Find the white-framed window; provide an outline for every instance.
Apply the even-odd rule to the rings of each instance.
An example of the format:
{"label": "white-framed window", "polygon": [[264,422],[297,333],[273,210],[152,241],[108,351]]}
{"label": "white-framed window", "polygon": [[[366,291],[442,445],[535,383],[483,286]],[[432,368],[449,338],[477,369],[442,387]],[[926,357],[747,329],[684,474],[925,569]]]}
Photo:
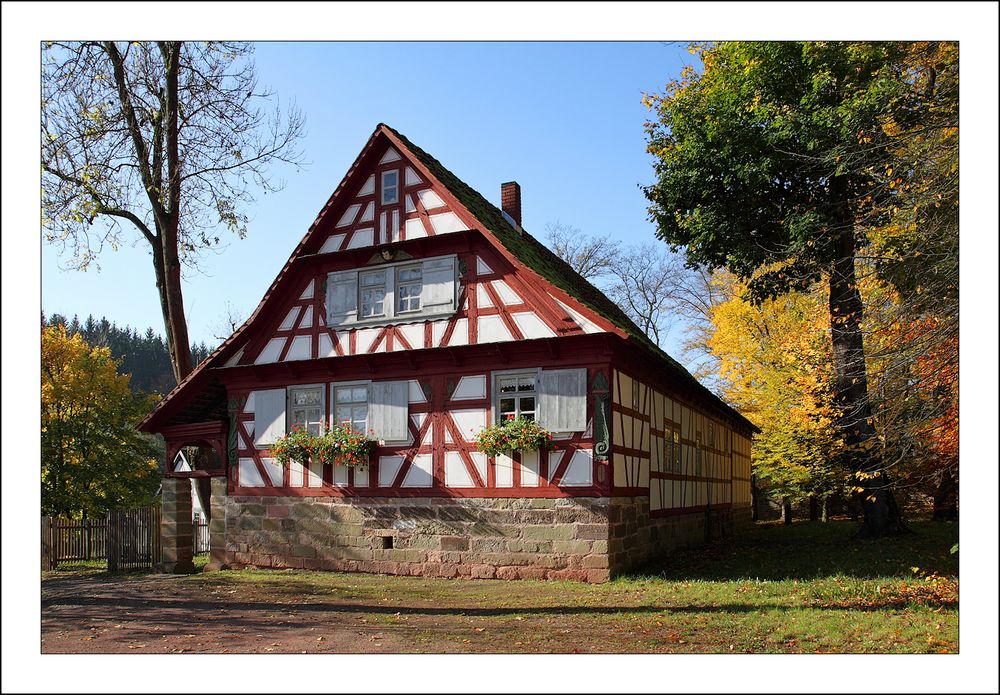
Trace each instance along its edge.
{"label": "white-framed window", "polygon": [[396,313],[401,314],[419,312],[421,308],[421,296],[423,288],[422,277],[422,264],[416,264],[397,267],[395,288],[397,300]]}
{"label": "white-framed window", "polygon": [[381,205],[387,205],[396,204],[399,200],[399,170],[390,170],[382,172],[381,177]]}
{"label": "white-framed window", "polygon": [[289,431],[296,426],[306,428],[310,434],[320,435],[324,418],[324,387],[320,385],[309,385],[307,386],[294,386],[288,387],[288,405],[287,414]]}
{"label": "white-framed window", "polygon": [[584,432],[587,427],[586,368],[571,368],[567,369],[525,369],[497,371],[492,373],[492,404],[495,420],[499,423],[519,417],[536,421],[542,426],[554,433]]}
{"label": "white-framed window", "polygon": [[516,374],[500,374],[496,376],[497,410],[497,421],[502,422],[520,417],[530,420],[535,420],[537,408],[536,376],[534,372]]}
{"label": "white-framed window", "polygon": [[368,429],[368,384],[360,384],[333,385],[333,399],[334,407],[333,418],[335,423],[348,426],[353,430],[358,432],[367,433]]}
{"label": "white-framed window", "polygon": [[419,260],[410,259],[376,266],[330,273],[327,279],[326,302],[328,326],[339,326],[365,324],[381,324],[454,314],[456,310],[459,282],[457,256],[453,254]]}
{"label": "white-framed window", "polygon": [[334,423],[347,426],[354,430],[380,441],[399,444],[408,440],[408,380],[397,381],[363,381],[335,382],[331,384],[331,417]]}
{"label": "white-framed window", "polygon": [[387,293],[386,282],[386,270],[380,270],[366,271],[359,274],[360,305],[359,318],[373,318],[385,316],[386,312],[386,297]]}

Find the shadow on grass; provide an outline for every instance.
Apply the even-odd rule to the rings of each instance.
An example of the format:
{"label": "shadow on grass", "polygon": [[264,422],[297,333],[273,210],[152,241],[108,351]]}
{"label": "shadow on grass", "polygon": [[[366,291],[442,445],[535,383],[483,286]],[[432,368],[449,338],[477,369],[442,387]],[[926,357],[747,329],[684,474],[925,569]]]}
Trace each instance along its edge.
{"label": "shadow on grass", "polygon": [[[151,598],[135,599],[120,596],[84,596],[74,595],[42,600],[42,609],[62,607],[74,610],[74,615],[79,617],[89,612],[109,618],[121,612],[136,611],[155,616],[157,624],[169,625],[174,622],[190,626],[194,614],[201,620],[213,617],[225,620],[231,626],[249,625],[262,621],[272,624],[274,615],[316,614],[323,615],[366,615],[464,617],[472,618],[526,616],[618,616],[660,614],[737,614],[800,610],[804,607],[764,603],[724,603],[708,605],[583,606],[575,605],[512,607],[441,606],[411,606],[317,602],[295,604],[260,601],[217,602],[185,598],[176,600]],[[832,611],[880,611],[894,606],[889,605],[859,606],[809,605],[810,609]],[[176,618],[170,617],[176,611]]]}
{"label": "shadow on grass", "polygon": [[746,532],[694,548],[676,550],[668,556],[633,573],[632,577],[654,577],[673,580],[698,580],[727,581],[745,579],[781,580],[809,580],[835,576],[845,576],[863,579],[886,577],[911,578],[915,566],[924,571],[949,576],[958,576],[958,557],[949,551],[958,540],[959,524],[924,521],[909,522],[912,533],[871,540],[859,540],[852,538],[858,524],[848,521],[800,522],[788,526],[779,524],[759,524]]}

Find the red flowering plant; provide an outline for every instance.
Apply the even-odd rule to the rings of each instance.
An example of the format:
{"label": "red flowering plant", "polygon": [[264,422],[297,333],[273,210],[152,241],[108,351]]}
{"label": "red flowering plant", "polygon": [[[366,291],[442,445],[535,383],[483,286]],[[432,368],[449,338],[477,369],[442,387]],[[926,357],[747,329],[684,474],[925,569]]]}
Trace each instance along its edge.
{"label": "red flowering plant", "polygon": [[522,417],[508,419],[501,423],[484,428],[476,437],[477,448],[489,456],[495,456],[502,453],[517,451],[530,451],[543,448],[552,442],[554,435],[536,422]]}
{"label": "red flowering plant", "polygon": [[271,455],[286,467],[293,460],[305,464],[309,462],[359,467],[369,465],[370,453],[376,442],[364,433],[352,429],[349,425],[336,424],[325,428],[322,434],[314,435],[300,425],[295,425],[287,435],[278,439],[271,447]]}

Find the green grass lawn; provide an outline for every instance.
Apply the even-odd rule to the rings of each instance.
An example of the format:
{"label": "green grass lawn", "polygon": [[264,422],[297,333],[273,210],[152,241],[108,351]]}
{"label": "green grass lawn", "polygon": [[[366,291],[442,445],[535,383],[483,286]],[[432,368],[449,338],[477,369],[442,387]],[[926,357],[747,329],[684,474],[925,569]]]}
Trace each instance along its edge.
{"label": "green grass lawn", "polygon": [[956,652],[958,648],[958,560],[949,551],[958,538],[958,525],[914,521],[911,534],[872,541],[855,541],[851,537],[856,525],[845,520],[827,523],[763,524],[744,534],[714,544],[678,552],[640,574],[597,585],[562,582],[449,580],[298,571],[247,570],[191,575],[182,582],[208,596],[238,596],[244,609],[283,607],[317,617],[327,611],[338,619],[397,638],[392,647],[396,651],[557,652]]}

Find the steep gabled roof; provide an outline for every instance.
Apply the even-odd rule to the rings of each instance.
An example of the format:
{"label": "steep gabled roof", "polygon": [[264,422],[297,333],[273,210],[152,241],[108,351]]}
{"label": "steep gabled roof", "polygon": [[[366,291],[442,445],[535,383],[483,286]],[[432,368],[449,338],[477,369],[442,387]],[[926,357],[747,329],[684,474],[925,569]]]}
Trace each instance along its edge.
{"label": "steep gabled roof", "polygon": [[371,152],[380,135],[389,139],[413,158],[455,198],[512,257],[625,333],[629,339],[661,362],[680,383],[693,388],[704,397],[755,430],[755,426],[699,382],[682,366],[650,340],[626,314],[602,292],[581,276],[568,264],[526,231],[516,229],[507,222],[499,209],[431,156],[388,125],[380,123],[376,128],[334,192],[327,201],[266,292],[251,317],[171,391],[138,426],[142,430],[151,432],[156,423],[157,415],[184,390],[194,388],[195,384],[217,391],[220,386],[207,370],[232,356],[244,343],[241,339],[274,296],[283,279],[304,251],[314,246],[313,239],[329,222],[330,214],[342,192]]}
{"label": "steep gabled roof", "polygon": [[456,176],[433,157],[411,142],[399,132],[384,124],[379,124],[395,136],[487,229],[509,252],[534,271],[627,333],[629,337],[659,360],[663,360],[678,379],[701,392],[713,402],[722,407],[756,430],[753,424],[703,385],[680,364],[647,337],[643,331],[608,297],[551,250],[526,231],[514,229],[504,218],[500,209],[488,201],[477,191]]}

